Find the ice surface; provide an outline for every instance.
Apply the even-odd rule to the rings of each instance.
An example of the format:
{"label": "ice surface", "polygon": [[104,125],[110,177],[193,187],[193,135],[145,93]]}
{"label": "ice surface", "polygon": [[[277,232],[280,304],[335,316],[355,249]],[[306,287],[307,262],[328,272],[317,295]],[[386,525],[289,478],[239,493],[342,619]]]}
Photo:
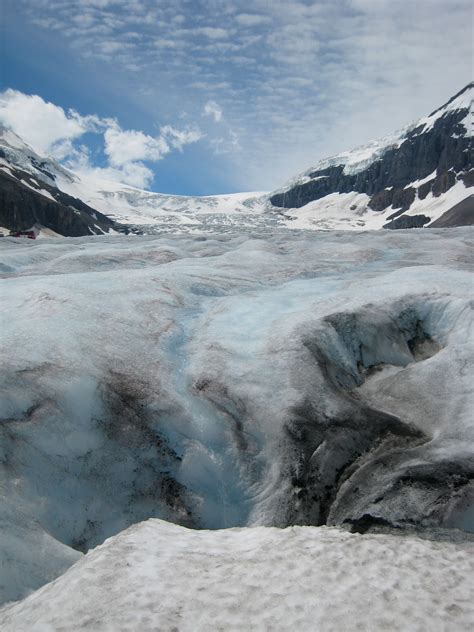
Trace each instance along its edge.
{"label": "ice surface", "polygon": [[82,557],[81,553],[60,542],[42,529],[40,525],[28,513],[22,515],[21,507],[4,508],[0,520],[0,529],[2,544],[0,551],[0,587],[2,595],[2,602],[16,600],[18,596],[31,591],[49,581],[54,579],[76,561]]}
{"label": "ice surface", "polygon": [[[112,236],[32,241],[9,238],[1,239],[2,361],[0,412],[1,521],[7,525],[0,582],[3,599],[18,598],[59,574],[79,554],[134,523],[153,516],[193,527],[215,528],[254,525],[325,524],[366,524],[368,515],[400,529],[409,526],[472,528],[469,477],[473,471],[472,366],[473,359],[471,248],[473,229],[456,229],[347,234],[280,230],[209,236]],[[44,541],[55,550],[44,570],[36,542]],[[12,544],[17,530],[29,524],[22,541],[28,556]]]}
{"label": "ice surface", "polygon": [[40,632],[89,630],[95,632],[201,631],[208,630],[321,630],[335,632],[354,630],[406,632],[427,630],[461,632],[473,627],[472,579],[474,568],[473,545],[431,542],[414,538],[388,535],[352,535],[333,528],[294,527],[283,530],[268,528],[232,529],[215,532],[190,530],[157,520],[149,520],[125,531],[88,554],[61,577],[18,604],[5,607],[0,613],[0,626],[3,632],[35,631]]}

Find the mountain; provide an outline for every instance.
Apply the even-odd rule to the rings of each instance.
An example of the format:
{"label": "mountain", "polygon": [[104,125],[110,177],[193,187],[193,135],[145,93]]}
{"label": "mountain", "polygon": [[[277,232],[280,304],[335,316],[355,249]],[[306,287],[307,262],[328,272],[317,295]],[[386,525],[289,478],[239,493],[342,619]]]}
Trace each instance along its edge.
{"label": "mountain", "polygon": [[[123,232],[127,226],[146,233],[161,232],[190,232],[200,227],[207,227],[211,229],[240,226],[255,227],[259,222],[266,198],[264,193],[241,193],[211,196],[181,196],[161,194],[143,190],[103,178],[93,173],[76,173],[66,168],[50,157],[40,156],[17,135],[10,130],[0,126],[0,226],[10,230],[24,230],[37,223],[67,237],[106,233],[113,229]],[[272,214],[266,218],[266,224],[275,225],[279,220],[279,215]]]}
{"label": "mountain", "polygon": [[0,127],[0,226],[8,230],[24,230],[38,224],[62,235],[75,236],[130,230],[145,233],[161,233],[226,232],[236,230],[270,229],[278,225],[314,230],[343,229],[348,230],[413,228],[425,226],[442,227],[472,224],[474,217],[472,135],[471,108],[474,86],[472,82],[440,108],[391,136],[321,161],[280,189],[269,194],[261,192],[206,196],[183,196],[155,193],[104,179],[99,172],[73,172],[49,157],[40,156],[12,131]]}
{"label": "mountain", "polygon": [[474,223],[474,198],[472,194],[474,183],[474,168],[472,150],[472,102],[474,91],[474,83],[471,83],[435,111],[391,136],[386,137],[320,162],[268,197],[272,206],[284,210],[285,215],[293,220],[295,226],[307,228],[387,228],[391,229],[427,226],[453,226]]}
{"label": "mountain", "polygon": [[42,158],[27,145],[14,133],[0,126],[0,224],[4,229],[24,231],[36,226],[61,235],[76,236],[107,233],[111,230],[118,227],[114,221],[82,201],[78,196],[72,196],[57,187],[57,181],[61,175],[65,181],[73,181],[73,176],[54,161]]}

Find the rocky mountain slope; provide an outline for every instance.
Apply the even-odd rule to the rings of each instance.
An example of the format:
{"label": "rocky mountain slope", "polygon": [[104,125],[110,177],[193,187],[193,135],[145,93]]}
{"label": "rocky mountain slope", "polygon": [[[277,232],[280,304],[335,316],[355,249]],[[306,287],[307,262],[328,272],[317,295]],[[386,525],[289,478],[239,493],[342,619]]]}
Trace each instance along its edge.
{"label": "rocky mountain slope", "polygon": [[[474,88],[472,82],[441,107],[422,119],[391,136],[322,161],[292,181],[284,188],[270,195],[269,200],[274,207],[290,210],[284,213],[295,220],[297,226],[318,228],[348,228],[354,226],[362,228],[406,228],[432,225],[449,226],[474,223],[474,198],[472,194],[474,183],[474,168],[472,140],[472,103]],[[451,209],[460,204],[457,211]]]}
{"label": "rocky mountain slope", "polygon": [[5,229],[22,231],[38,226],[62,235],[71,236],[108,233],[111,229],[120,228],[113,220],[88,205],[78,197],[73,197],[57,187],[57,179],[61,175],[72,180],[73,176],[54,161],[41,158],[18,137],[12,132],[0,126],[0,226]]}

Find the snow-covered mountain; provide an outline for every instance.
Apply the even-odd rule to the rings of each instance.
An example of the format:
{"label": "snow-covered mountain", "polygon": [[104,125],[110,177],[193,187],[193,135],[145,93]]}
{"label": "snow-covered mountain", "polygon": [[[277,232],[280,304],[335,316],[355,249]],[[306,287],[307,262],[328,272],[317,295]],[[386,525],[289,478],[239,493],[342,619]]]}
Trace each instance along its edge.
{"label": "snow-covered mountain", "polygon": [[[167,195],[139,189],[102,178],[92,172],[76,173],[66,168],[52,158],[39,155],[10,130],[0,127],[0,226],[9,229],[25,229],[36,223],[66,236],[75,236],[107,232],[111,229],[120,230],[133,226],[143,232],[192,232],[199,229],[223,230],[237,226],[257,227],[264,222],[268,227],[279,223],[279,215],[271,215],[262,221],[261,217],[266,199],[265,194],[260,192],[197,197]],[[89,215],[80,222],[76,217],[79,211]],[[76,221],[73,228],[67,220],[69,216]],[[31,201],[25,205],[25,199],[28,195]],[[47,203],[46,213],[41,211]]]}
{"label": "snow-covered mountain", "polygon": [[0,127],[0,225],[7,229],[25,229],[36,223],[63,235],[74,236],[120,230],[127,226],[136,232],[159,233],[227,232],[237,229],[248,230],[286,225],[292,228],[362,230],[366,229],[452,226],[470,224],[474,222],[474,171],[471,141],[472,133],[471,106],[474,84],[470,84],[441,108],[391,136],[320,162],[279,190],[269,194],[261,192],[197,197],[160,194],[105,180],[95,172],[73,172],[49,157],[40,156],[11,131]]}
{"label": "snow-covered mountain", "polygon": [[474,83],[472,82],[437,110],[392,135],[322,161],[291,181],[283,188],[271,194],[269,200],[274,207],[285,209],[285,215],[293,219],[295,227],[319,229],[365,229],[452,226],[474,223],[474,166],[472,140]]}
{"label": "snow-covered mountain", "polygon": [[121,228],[115,222],[83,201],[79,195],[72,195],[67,192],[68,186],[57,187],[59,182],[72,184],[74,176],[55,161],[40,156],[9,129],[0,126],[0,225],[2,232],[27,230],[38,225],[48,234],[56,234],[72,236],[107,233],[112,230]]}

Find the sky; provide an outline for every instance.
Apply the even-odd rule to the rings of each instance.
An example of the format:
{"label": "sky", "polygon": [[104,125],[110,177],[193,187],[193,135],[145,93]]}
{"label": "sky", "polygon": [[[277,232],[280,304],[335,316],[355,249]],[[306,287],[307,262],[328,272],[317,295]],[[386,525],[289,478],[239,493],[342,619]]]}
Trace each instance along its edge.
{"label": "sky", "polygon": [[50,154],[69,167],[158,192],[193,195],[272,190],[326,157],[390,133],[436,109],[472,79],[472,9],[470,0],[167,0],[0,0],[0,119],[40,153]]}

